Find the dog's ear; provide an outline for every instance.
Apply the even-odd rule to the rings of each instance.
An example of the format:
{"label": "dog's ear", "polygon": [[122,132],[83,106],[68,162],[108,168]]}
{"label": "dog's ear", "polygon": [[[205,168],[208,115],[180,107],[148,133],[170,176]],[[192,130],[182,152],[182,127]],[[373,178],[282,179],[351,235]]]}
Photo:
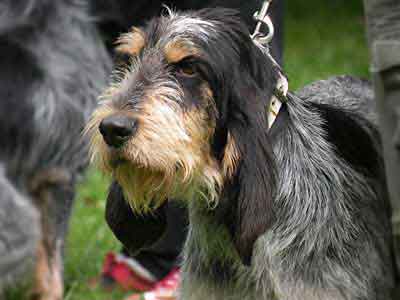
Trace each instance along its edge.
{"label": "dog's ear", "polygon": [[[230,86],[230,93],[227,99],[228,103],[225,119],[226,144],[221,153],[221,162],[226,178],[219,209],[223,215],[219,217],[226,222],[231,232],[237,250],[242,260],[246,264],[250,263],[254,244],[260,235],[264,234],[271,226],[274,220],[274,214],[272,205],[276,182],[274,157],[268,133],[267,110],[278,78],[268,70],[253,69],[258,67],[256,61],[251,61],[239,72],[232,76],[233,80]],[[253,58],[258,60],[258,64],[263,64],[265,68],[273,68],[271,63],[268,67],[267,56],[257,56]]]}
{"label": "dog's ear", "polygon": [[258,237],[267,231],[273,222],[274,216],[272,204],[275,187],[275,166],[272,160],[273,156],[271,148],[268,144],[268,137],[265,133],[267,128],[261,124],[267,121],[262,119],[262,116],[258,116],[256,111],[252,117],[260,120],[254,120],[252,126],[241,124],[235,124],[235,127],[229,129],[229,144],[230,149],[226,149],[224,155],[225,164],[223,167],[226,171],[226,181],[221,205],[226,207],[224,219],[228,222],[228,227],[232,233],[237,250],[244,263],[249,264],[251,259],[253,246]]}
{"label": "dog's ear", "polygon": [[164,208],[163,206],[150,215],[138,215],[134,213],[128,203],[124,198],[122,188],[114,181],[110,187],[106,205],[106,221],[116,237],[117,237],[127,250],[128,249],[132,254],[143,248],[151,246],[161,237],[165,230],[166,226],[166,218]]}

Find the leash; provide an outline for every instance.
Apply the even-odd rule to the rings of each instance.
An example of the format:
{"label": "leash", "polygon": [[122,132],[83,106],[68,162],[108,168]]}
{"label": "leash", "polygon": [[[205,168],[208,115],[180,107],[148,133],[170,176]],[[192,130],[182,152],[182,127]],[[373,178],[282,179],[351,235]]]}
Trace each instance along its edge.
{"label": "leash", "polygon": [[[268,14],[268,10],[272,1],[273,0],[265,0],[263,3],[261,10],[254,13],[253,17],[257,22],[255,30],[251,36],[252,39],[255,40],[262,45],[267,46],[271,42],[274,35],[274,27],[271,19],[269,15]],[[268,32],[264,34],[261,30],[263,25],[267,26]],[[265,48],[269,49],[268,47]]]}
{"label": "leash", "polygon": [[[269,49],[269,45],[273,38],[275,32],[273,23],[268,13],[269,8],[272,0],[265,0],[262,5],[261,10],[254,13],[253,17],[257,22],[255,29],[251,37],[255,44],[263,50],[265,54],[269,56],[272,61],[277,67],[279,71],[280,75],[277,85],[274,91],[273,96],[271,100],[270,105],[267,111],[268,115],[269,130],[275,121],[283,103],[287,102],[288,85],[288,81],[286,77],[281,70],[280,66],[271,55]],[[265,33],[262,29],[266,27],[267,31]]]}

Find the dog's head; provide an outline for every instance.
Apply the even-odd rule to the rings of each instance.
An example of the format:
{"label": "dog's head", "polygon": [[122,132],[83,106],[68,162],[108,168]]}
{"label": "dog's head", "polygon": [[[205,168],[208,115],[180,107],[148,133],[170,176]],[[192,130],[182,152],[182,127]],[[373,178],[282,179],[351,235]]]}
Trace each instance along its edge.
{"label": "dog's head", "polygon": [[238,245],[242,245],[240,251],[245,252],[262,232],[270,225],[272,217],[271,205],[274,182],[274,170],[271,162],[272,152],[268,140],[267,110],[278,78],[277,68],[265,53],[253,43],[246,27],[240,20],[235,11],[224,9],[208,9],[182,14],[171,13],[153,20],[144,28],[136,28],[121,37],[118,42],[117,51],[129,57],[128,65],[118,72],[116,80],[104,94],[99,108],[95,111],[87,128],[92,140],[91,149],[92,159],[106,172],[110,173],[123,188],[125,196],[135,210],[142,212],[158,206],[168,198],[203,199],[211,206],[219,206],[226,216]]}

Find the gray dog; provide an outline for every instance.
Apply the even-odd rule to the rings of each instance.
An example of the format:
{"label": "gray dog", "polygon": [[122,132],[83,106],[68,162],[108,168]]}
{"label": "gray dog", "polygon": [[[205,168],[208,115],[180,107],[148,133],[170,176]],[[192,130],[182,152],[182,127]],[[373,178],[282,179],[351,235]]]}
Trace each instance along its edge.
{"label": "gray dog", "polygon": [[169,198],[184,199],[189,207],[190,227],[184,251],[183,279],[180,299],[191,300],[216,299],[343,300],[389,300],[395,278],[389,208],[378,135],[371,107],[372,95],[369,84],[351,77],[340,77],[310,85],[296,95],[287,91],[280,70],[262,48],[253,42],[246,27],[232,10],[217,9],[181,14],[172,13],[153,19],[145,28],[135,28],[120,38],[117,50],[131,57],[130,63],[106,92],[86,129],[92,140],[92,159],[106,172],[115,178],[108,200],[125,198],[136,212],[145,213],[159,208]]}
{"label": "gray dog", "polygon": [[106,82],[106,75],[110,65],[102,42],[96,34],[80,1],[31,0],[27,1],[5,0],[0,5],[0,84],[0,242],[0,293],[8,285],[21,280],[28,267],[34,267],[33,289],[31,296],[35,299],[57,300],[62,298],[62,250],[77,179],[87,163],[87,148],[81,137],[81,131],[95,105],[97,95]]}

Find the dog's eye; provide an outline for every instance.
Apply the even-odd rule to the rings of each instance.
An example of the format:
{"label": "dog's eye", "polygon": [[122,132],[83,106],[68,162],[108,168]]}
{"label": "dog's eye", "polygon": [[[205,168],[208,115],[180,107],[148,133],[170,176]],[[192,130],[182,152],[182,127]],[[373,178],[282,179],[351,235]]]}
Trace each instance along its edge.
{"label": "dog's eye", "polygon": [[194,68],[187,66],[185,67],[184,67],[180,69],[180,73],[184,74],[182,75],[192,76],[196,73],[195,72]]}
{"label": "dog's eye", "polygon": [[177,74],[187,77],[193,77],[197,74],[197,70],[195,64],[188,62],[183,62],[176,65],[176,70]]}

